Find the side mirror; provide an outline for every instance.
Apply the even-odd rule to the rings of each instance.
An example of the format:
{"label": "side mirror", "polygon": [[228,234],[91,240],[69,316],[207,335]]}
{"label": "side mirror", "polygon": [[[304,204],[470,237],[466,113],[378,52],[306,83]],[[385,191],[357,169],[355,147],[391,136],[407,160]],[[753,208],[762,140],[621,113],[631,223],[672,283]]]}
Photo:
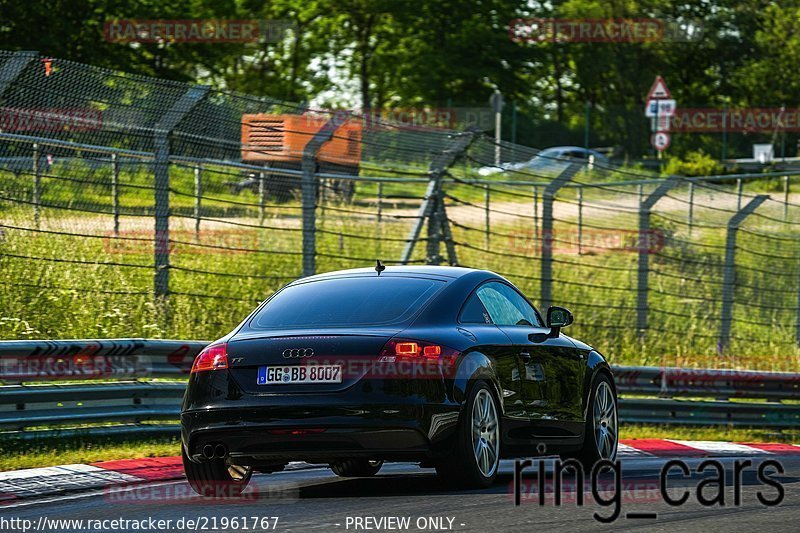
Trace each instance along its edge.
{"label": "side mirror", "polygon": [[556,306],[550,306],[547,311],[546,317],[547,327],[554,329],[558,329],[570,325],[573,321],[573,315],[568,309]]}
{"label": "side mirror", "polygon": [[548,308],[546,315],[546,326],[551,330],[546,333],[536,333],[529,335],[530,342],[539,343],[544,342],[548,339],[558,338],[560,333],[560,328],[570,325],[573,321],[573,315],[568,309],[556,306],[552,306]]}

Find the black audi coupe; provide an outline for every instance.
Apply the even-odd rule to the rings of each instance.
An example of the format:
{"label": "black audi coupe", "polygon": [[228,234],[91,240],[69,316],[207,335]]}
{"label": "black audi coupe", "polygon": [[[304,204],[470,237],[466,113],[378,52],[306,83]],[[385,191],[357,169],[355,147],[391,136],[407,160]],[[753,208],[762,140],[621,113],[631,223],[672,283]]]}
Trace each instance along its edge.
{"label": "black audi coupe", "polygon": [[276,472],[292,461],[328,464],[339,476],[371,476],[378,472],[384,461],[412,461],[435,469],[445,480],[466,487],[489,486],[496,476],[500,458],[557,454],[578,459],[586,465],[616,457],[618,438],[617,395],[610,367],[599,351],[560,332],[573,321],[569,310],[550,306],[544,318],[513,284],[493,272],[456,267],[420,266],[381,266],[333,272],[300,279],[277,291],[230,333],[207,347],[194,360],[181,412],[183,461],[188,481],[202,495],[238,495],[247,485],[253,472]]}

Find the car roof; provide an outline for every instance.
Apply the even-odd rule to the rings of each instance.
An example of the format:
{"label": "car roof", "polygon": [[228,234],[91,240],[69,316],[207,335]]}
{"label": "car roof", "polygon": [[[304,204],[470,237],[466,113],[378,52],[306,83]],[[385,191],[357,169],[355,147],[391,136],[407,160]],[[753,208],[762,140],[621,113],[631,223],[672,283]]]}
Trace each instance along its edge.
{"label": "car roof", "polygon": [[[464,267],[425,265],[386,265],[382,275],[403,276],[401,275],[416,276],[430,276],[440,278],[447,278],[456,279],[474,273],[482,273],[490,277],[502,277],[489,271]],[[359,268],[335,271],[319,274],[299,279],[295,282],[304,282],[343,277],[363,276],[368,275],[376,276],[377,274],[375,267],[366,267],[364,268]]]}
{"label": "car roof", "polygon": [[574,146],[559,146],[555,147],[551,147],[543,149],[538,154],[555,153],[574,152],[578,152],[596,154],[603,155],[598,152],[594,150],[582,147]]}

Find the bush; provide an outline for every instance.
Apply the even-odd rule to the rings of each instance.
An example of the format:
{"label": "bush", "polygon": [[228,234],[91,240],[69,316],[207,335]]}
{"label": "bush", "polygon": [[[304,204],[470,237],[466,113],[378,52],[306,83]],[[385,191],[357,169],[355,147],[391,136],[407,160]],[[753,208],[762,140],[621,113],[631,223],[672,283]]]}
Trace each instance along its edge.
{"label": "bush", "polygon": [[723,173],[724,169],[723,164],[701,150],[697,151],[688,152],[684,160],[676,157],[670,158],[663,172],[668,175],[695,176],[699,176],[718,175]]}

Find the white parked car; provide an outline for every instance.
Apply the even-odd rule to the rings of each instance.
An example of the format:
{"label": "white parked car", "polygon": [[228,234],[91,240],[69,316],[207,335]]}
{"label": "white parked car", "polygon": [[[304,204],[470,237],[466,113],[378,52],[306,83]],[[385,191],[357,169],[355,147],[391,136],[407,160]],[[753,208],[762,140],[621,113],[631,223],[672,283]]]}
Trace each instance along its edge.
{"label": "white parked car", "polygon": [[527,161],[511,163],[503,163],[499,166],[488,166],[482,167],[477,171],[482,177],[506,171],[528,173],[537,176],[555,177],[567,167],[573,160],[588,160],[590,169],[596,163],[603,165],[610,163],[608,158],[602,154],[593,150],[574,146],[561,146],[544,149],[531,159]]}

